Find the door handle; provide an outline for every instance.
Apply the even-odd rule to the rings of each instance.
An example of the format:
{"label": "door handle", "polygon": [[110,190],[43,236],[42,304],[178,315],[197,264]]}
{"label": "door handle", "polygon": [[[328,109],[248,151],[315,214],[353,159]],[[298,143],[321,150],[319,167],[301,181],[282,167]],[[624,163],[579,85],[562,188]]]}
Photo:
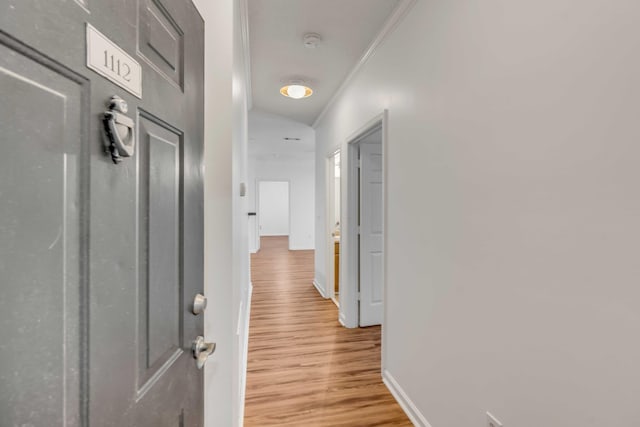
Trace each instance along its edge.
{"label": "door handle", "polygon": [[215,351],[216,345],[215,343],[209,343],[205,342],[204,337],[199,335],[193,343],[192,347],[194,358],[197,360],[196,365],[198,369],[202,369],[211,354]]}
{"label": "door handle", "polygon": [[122,161],[122,157],[130,157],[134,155],[135,144],[134,121],[125,115],[128,110],[128,106],[125,100],[114,94],[109,100],[108,109],[103,116],[103,122],[106,139],[107,148],[115,165]]}

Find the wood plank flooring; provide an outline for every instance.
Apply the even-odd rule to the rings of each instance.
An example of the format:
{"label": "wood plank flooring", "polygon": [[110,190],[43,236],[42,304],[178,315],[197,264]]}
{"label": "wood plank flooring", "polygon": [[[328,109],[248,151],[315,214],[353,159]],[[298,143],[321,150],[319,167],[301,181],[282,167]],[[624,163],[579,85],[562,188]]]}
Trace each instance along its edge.
{"label": "wood plank flooring", "polygon": [[252,255],[252,281],[254,286],[251,312],[245,416],[245,427],[283,426],[318,427],[351,426],[358,427],[381,426],[412,426],[410,422],[381,380],[380,367],[380,327],[344,329],[337,320],[338,312],[332,301],[321,298],[313,286],[314,264],[313,251],[287,251],[287,237],[262,237],[260,253]]}

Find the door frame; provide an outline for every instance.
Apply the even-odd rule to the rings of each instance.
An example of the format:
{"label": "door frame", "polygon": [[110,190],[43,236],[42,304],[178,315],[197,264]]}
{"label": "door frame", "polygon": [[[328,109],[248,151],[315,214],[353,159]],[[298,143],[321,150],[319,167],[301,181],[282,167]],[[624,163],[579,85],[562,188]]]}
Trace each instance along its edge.
{"label": "door frame", "polygon": [[276,179],[256,178],[256,220],[257,242],[257,248],[256,252],[260,250],[261,245],[260,222],[260,182],[287,182],[288,201],[287,199],[288,206],[287,211],[288,209],[288,235],[287,233],[288,241],[288,249],[291,250],[291,245],[290,241],[291,233],[292,201],[291,180],[289,179]]}
{"label": "door frame", "polygon": [[[332,235],[332,231],[335,225],[333,221],[333,216],[335,212],[335,157],[338,152],[342,156],[341,147],[331,151],[325,158],[326,171],[325,175],[326,179],[326,194],[325,229],[325,258],[326,268],[325,293],[323,296],[332,300],[339,308],[339,303],[335,297],[335,266],[334,239]],[[340,212],[340,222],[342,230],[342,213],[343,211],[341,203]],[[340,181],[342,182],[342,157],[341,159],[341,177]]]}
{"label": "door frame", "polygon": [[[339,322],[347,328],[355,328],[359,326],[359,302],[358,298],[359,274],[358,208],[359,210],[358,155],[360,141],[377,130],[382,130],[382,145],[383,193],[382,197],[383,211],[383,265],[382,269],[383,301],[387,299],[386,273],[387,255],[387,166],[388,126],[388,110],[384,110],[381,114],[374,117],[362,126],[345,141],[341,155],[341,165],[346,165],[346,172],[344,167],[341,172],[341,228],[340,291]],[[382,334],[383,349],[384,351],[384,325],[386,318],[386,303],[384,307]]]}

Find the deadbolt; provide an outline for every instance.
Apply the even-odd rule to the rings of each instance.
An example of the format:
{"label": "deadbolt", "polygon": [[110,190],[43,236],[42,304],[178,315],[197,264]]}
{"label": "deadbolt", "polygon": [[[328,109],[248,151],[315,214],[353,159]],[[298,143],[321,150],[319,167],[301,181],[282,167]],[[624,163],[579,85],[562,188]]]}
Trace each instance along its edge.
{"label": "deadbolt", "polygon": [[207,305],[207,298],[201,294],[198,293],[195,297],[194,300],[192,312],[195,315],[201,314],[206,309]]}

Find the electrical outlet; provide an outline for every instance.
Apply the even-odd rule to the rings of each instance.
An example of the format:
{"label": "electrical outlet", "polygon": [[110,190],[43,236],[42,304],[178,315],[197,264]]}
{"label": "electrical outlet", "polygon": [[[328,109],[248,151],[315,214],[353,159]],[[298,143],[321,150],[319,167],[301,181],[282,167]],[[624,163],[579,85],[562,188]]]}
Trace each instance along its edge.
{"label": "electrical outlet", "polygon": [[489,427],[504,427],[502,423],[490,413],[488,412],[486,413],[487,417],[487,422],[486,426]]}

